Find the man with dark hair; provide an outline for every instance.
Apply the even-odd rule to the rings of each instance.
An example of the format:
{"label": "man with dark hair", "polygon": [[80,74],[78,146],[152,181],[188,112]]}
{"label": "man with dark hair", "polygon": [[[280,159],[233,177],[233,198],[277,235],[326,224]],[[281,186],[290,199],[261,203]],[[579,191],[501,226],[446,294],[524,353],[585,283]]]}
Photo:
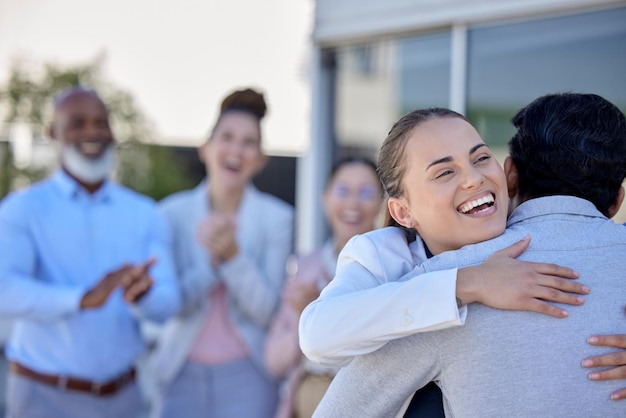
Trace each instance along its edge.
{"label": "man with dark hair", "polygon": [[59,148],[61,167],[47,179],[6,197],[0,206],[0,315],[15,319],[15,326],[5,351],[9,362],[7,418],[61,417],[66,418],[135,418],[141,412],[142,400],[135,379],[134,361],[146,349],[139,328],[139,319],[163,321],[177,312],[180,301],[170,254],[168,230],[153,201],[109,180],[114,161],[114,138],[109,125],[107,108],[95,91],[77,87],[62,92],[54,102],[54,111],[49,135]]}
{"label": "man with dark hair", "polygon": [[504,234],[494,239],[435,256],[416,268],[417,273],[479,264],[495,252],[530,234],[532,241],[520,259],[566,265],[578,271],[581,279],[592,289],[583,306],[571,310],[568,318],[560,321],[530,312],[496,310],[480,304],[470,304],[466,326],[419,334],[390,342],[376,352],[358,357],[338,374],[314,415],[320,417],[389,417],[400,411],[403,403],[417,389],[434,380],[444,393],[446,415],[457,417],[550,416],[587,417],[591,416],[612,417],[624,416],[624,405],[610,400],[608,394],[622,385],[620,381],[591,382],[580,363],[583,358],[602,353],[601,349],[588,344],[586,339],[592,329],[610,335],[623,332],[623,307],[626,290],[626,228],[611,221],[625,197],[622,183],[626,175],[626,118],[615,106],[597,95],[568,93],[543,96],[520,111],[513,119],[517,132],[510,142],[510,155],[504,164],[513,210]]}
{"label": "man with dark hair", "polygon": [[591,94],[570,94],[542,96],[514,115],[513,124],[517,131],[509,142],[509,154],[515,169],[513,173],[517,176],[517,191],[512,207],[517,207],[521,202],[534,198],[556,195],[574,196],[590,201],[602,214],[611,217],[615,214],[623,196],[622,182],[626,174],[626,123],[620,110],[602,97]]}

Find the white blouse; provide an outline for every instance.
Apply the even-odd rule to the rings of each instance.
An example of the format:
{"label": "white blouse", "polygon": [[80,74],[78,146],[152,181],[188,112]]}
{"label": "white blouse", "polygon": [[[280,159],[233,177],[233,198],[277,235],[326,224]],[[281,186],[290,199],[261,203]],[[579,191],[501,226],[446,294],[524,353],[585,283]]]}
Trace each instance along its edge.
{"label": "white blouse", "polygon": [[456,284],[457,268],[417,275],[411,271],[427,258],[421,238],[408,245],[404,232],[397,227],[387,227],[353,237],[345,246],[339,255],[335,277],[323,290],[318,299],[307,306],[300,317],[299,328],[300,347],[308,358],[319,364],[338,367],[348,364],[352,357],[377,350],[389,341],[416,333],[452,327],[464,324],[467,311],[465,306],[458,308],[456,301]]}

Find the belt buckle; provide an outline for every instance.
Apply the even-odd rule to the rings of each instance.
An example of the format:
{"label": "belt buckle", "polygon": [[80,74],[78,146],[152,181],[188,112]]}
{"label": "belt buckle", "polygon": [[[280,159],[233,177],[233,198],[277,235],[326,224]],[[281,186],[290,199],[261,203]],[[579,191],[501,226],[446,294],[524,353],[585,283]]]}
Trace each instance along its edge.
{"label": "belt buckle", "polygon": [[64,375],[60,375],[57,383],[57,387],[63,390],[66,390],[67,388],[68,383],[69,379],[68,376]]}
{"label": "belt buckle", "polygon": [[92,382],[91,389],[91,393],[98,396],[101,395],[101,391],[103,386],[103,384],[98,382]]}

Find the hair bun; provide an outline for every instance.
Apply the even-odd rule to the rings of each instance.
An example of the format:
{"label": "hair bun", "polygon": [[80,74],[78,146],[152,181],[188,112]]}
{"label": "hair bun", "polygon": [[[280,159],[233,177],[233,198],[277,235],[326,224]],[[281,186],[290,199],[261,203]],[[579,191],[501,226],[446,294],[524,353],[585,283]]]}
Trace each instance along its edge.
{"label": "hair bun", "polygon": [[224,113],[231,110],[245,111],[254,114],[258,119],[262,119],[265,116],[267,109],[266,103],[263,94],[247,87],[246,89],[236,90],[223,99],[220,109],[220,113]]}

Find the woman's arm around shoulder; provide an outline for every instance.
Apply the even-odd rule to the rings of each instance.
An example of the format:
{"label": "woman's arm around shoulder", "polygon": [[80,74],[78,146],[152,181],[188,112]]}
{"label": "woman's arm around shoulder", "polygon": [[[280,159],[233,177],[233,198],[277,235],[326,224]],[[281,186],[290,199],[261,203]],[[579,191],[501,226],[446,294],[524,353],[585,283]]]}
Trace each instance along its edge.
{"label": "woman's arm around shoulder", "polygon": [[[353,237],[340,253],[335,277],[322,292],[319,298],[307,306],[301,316],[299,324],[300,345],[305,355],[315,362],[330,366],[339,366],[347,364],[353,356],[372,352],[383,346],[388,341],[418,332],[461,324],[455,298],[456,269],[416,276],[408,280],[399,280],[412,270],[418,260],[413,246],[409,246],[403,232],[399,228],[389,227]],[[434,275],[447,280],[428,280]],[[442,297],[449,302],[442,307]]]}

